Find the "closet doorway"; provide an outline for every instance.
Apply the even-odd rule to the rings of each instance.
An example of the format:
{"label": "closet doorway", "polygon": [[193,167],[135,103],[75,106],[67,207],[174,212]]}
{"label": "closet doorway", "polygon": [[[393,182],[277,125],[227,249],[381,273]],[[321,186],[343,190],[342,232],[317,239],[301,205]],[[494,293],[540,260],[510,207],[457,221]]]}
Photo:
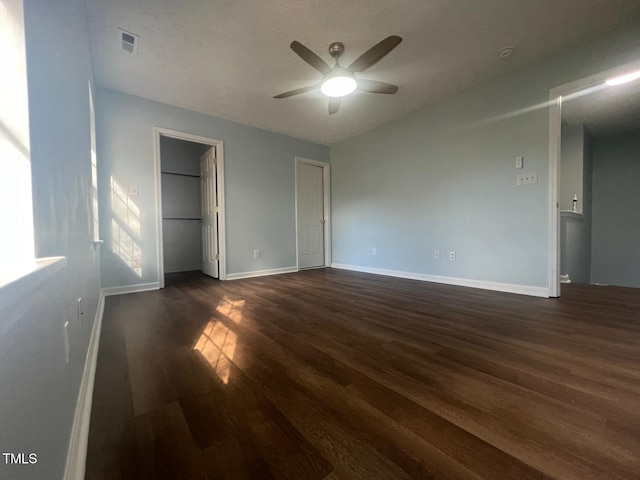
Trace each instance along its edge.
{"label": "closet doorway", "polygon": [[158,232],[158,272],[161,288],[164,287],[165,274],[192,271],[200,271],[214,278],[225,279],[224,245],[224,195],[222,141],[164,129],[156,129],[156,161],[159,227]]}
{"label": "closet doorway", "polygon": [[303,269],[327,267],[331,265],[330,197],[330,167],[328,163],[316,161],[300,157],[295,157],[296,197],[296,234],[297,266],[299,270]]}

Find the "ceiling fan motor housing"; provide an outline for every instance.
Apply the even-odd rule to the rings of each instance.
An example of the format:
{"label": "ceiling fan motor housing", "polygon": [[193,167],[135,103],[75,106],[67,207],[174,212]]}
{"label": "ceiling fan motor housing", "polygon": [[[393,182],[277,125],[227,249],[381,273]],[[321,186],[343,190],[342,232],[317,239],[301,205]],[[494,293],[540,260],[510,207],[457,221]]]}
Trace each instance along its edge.
{"label": "ceiling fan motor housing", "polygon": [[345,48],[343,44],[340,42],[334,42],[329,45],[329,49],[328,49],[331,56],[332,57],[337,59],[338,58],[343,54]]}

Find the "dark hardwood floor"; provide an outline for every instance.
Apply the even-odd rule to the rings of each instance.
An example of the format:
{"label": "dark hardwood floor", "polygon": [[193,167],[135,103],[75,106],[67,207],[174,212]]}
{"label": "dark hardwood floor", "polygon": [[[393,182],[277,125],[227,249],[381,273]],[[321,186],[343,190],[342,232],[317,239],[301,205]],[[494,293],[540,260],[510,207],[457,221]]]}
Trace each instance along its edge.
{"label": "dark hardwood floor", "polygon": [[327,269],[221,283],[198,274],[174,275],[165,290],[107,298],[96,374],[86,473],[86,479],[217,479],[374,480],[446,478],[471,479],[640,479],[640,295],[636,289],[567,285],[560,299],[543,299]]}

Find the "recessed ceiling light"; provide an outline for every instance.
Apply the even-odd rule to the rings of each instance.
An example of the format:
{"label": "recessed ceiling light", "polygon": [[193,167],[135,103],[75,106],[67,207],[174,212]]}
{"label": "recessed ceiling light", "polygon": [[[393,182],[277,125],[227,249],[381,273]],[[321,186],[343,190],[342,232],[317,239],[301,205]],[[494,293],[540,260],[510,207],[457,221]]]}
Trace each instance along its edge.
{"label": "recessed ceiling light", "polygon": [[514,52],[516,47],[512,46],[506,46],[499,50],[499,57],[501,58],[505,58],[511,56]]}

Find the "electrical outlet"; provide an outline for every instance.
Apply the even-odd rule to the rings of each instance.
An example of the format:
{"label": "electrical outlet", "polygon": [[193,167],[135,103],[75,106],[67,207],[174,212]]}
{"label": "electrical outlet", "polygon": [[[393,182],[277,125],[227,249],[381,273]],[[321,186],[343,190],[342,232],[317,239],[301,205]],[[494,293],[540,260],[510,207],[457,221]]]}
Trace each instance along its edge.
{"label": "electrical outlet", "polygon": [[518,173],[517,180],[517,185],[520,186],[524,185],[537,184],[538,182],[538,176],[537,171],[532,171],[534,172],[530,172],[519,174]]}
{"label": "electrical outlet", "polygon": [[451,261],[455,261],[456,259],[456,252],[454,251],[450,251],[449,254],[449,260]]}
{"label": "electrical outlet", "polygon": [[138,196],[138,186],[136,185],[130,185],[129,190],[129,196]]}
{"label": "electrical outlet", "polygon": [[434,250],[434,259],[439,260],[441,259],[441,254],[440,250]]}
{"label": "electrical outlet", "polygon": [[375,256],[377,255],[377,250],[378,249],[374,248],[372,250],[372,255]]}
{"label": "electrical outlet", "polygon": [[516,159],[516,169],[522,169],[524,165],[523,160],[524,162],[524,157],[522,156],[518,156]]}
{"label": "electrical outlet", "polygon": [[68,329],[69,325],[68,321],[64,323],[63,327],[64,335],[64,339],[65,357],[66,363],[69,363],[70,359],[70,348],[69,333]]}
{"label": "electrical outlet", "polygon": [[261,253],[260,249],[254,249],[253,252],[253,258],[255,259],[260,258],[261,254]]}

